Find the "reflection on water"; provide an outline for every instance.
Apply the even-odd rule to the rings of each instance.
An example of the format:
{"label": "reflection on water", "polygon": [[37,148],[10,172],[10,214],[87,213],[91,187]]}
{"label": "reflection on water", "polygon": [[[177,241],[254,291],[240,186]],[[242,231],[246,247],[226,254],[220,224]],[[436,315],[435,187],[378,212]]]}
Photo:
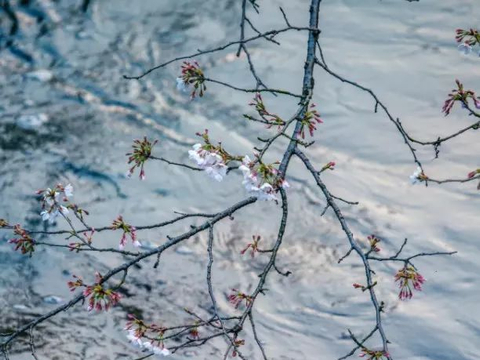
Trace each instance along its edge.
{"label": "reflection on water", "polygon": [[[172,160],[187,161],[187,150],[195,140],[195,132],[208,128],[212,137],[219,140],[234,153],[252,153],[257,137],[269,131],[242,120],[250,97],[211,84],[205,99],[192,101],[174,90],[179,63],[153,73],[140,81],[124,81],[122,74],[134,75],[169,58],[213,46],[238,36],[239,5],[233,1],[141,1],[132,6],[131,1],[93,2],[84,14],[78,1],[41,1],[12,5],[20,22],[14,36],[8,37],[12,23],[4,12],[1,19],[2,43],[0,79],[0,167],[1,217],[33,227],[42,227],[33,191],[59,181],[70,181],[76,189],[75,201],[90,211],[93,225],[107,225],[120,213],[131,223],[146,224],[173,217],[172,211],[217,211],[244,197],[240,175],[233,174],[219,186],[206,177],[159,163],[147,164],[147,181],[126,180],[126,153],[133,139],[144,135],[161,140],[156,149]],[[384,252],[393,254],[406,236],[409,240],[409,251],[458,250],[456,257],[423,259],[415,263],[427,280],[423,292],[407,303],[399,303],[393,278],[396,268],[390,264],[377,266],[379,296],[387,303],[385,322],[395,359],[477,359],[478,327],[478,206],[480,199],[473,185],[412,187],[407,178],[416,169],[399,134],[381,113],[374,114],[372,99],[317,70],[315,100],[325,122],[316,135],[316,144],[307,150],[319,166],[334,159],[338,167],[325,178],[333,193],[361,204],[354,207],[343,206],[347,219],[359,240],[372,233],[382,237]],[[463,80],[468,88],[479,84],[478,58],[458,56],[453,39],[455,27],[473,27],[480,14],[475,0],[422,1],[323,1],[321,13],[322,42],[329,67],[373,89],[416,137],[431,139],[470,123],[459,110],[445,120],[440,113],[441,105],[455,78]],[[371,330],[374,319],[367,297],[350,286],[362,281],[363,269],[353,257],[338,266],[336,261],[347,249],[347,241],[330,213],[320,217],[325,202],[298,162],[291,164],[291,219],[277,265],[294,273],[287,278],[271,274],[268,295],[258,301],[257,327],[268,354],[277,359],[339,358],[351,349],[347,328],[360,336]],[[169,325],[183,323],[182,307],[210,311],[204,276],[206,264],[205,236],[200,235],[164,257],[157,271],[148,260],[129,274],[122,304],[108,315],[87,313],[81,305],[38,327],[36,338],[39,353],[46,358],[91,359],[133,358],[136,353],[128,346],[123,330],[126,312],[141,312],[146,318]],[[5,243],[0,246],[0,330],[17,326],[53,308],[56,302],[70,298],[66,283],[73,273],[92,279],[94,270],[103,272],[125,260],[116,256],[66,253],[55,249],[39,249],[31,260],[18,255]],[[253,233],[272,243],[281,210],[271,204],[256,204],[217,227],[214,278],[222,311],[233,312],[223,295],[232,287],[252,288],[265,258],[245,259],[238,254]],[[263,79],[269,86],[299,92],[303,67],[305,34],[294,33],[279,37],[282,47],[266,42],[251,47],[251,54]],[[475,131],[442,146],[440,159],[433,160],[433,149],[418,149],[428,172],[438,177],[458,177],[478,166],[479,136]],[[234,48],[198,59],[211,76],[246,88],[255,84],[243,59],[235,59]],[[305,25],[308,13],[308,1],[262,0],[262,15],[250,15],[262,31],[283,25],[278,6],[284,7],[292,24]],[[143,242],[158,243],[187,229],[194,221],[140,234]],[[218,358],[225,344],[218,341],[201,350],[189,350],[177,357]],[[287,118],[295,109],[295,100],[267,97],[268,106]],[[102,234],[96,240],[112,247],[118,242],[116,234]],[[285,141],[274,148],[270,160],[279,160]],[[245,353],[259,356],[248,335]],[[28,358],[25,343],[15,349],[24,352],[13,358]]]}

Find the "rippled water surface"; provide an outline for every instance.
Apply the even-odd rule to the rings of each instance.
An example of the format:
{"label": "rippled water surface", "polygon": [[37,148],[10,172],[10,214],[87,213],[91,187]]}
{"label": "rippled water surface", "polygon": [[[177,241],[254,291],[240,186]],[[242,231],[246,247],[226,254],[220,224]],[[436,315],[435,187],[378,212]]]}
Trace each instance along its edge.
{"label": "rippled water surface", "polygon": [[[242,119],[251,96],[211,84],[204,99],[192,101],[174,89],[180,63],[173,64],[138,81],[124,80],[122,74],[135,75],[168,59],[218,45],[238,37],[239,1],[120,1],[93,1],[86,14],[80,11],[80,2],[39,0],[24,7],[12,4],[21,25],[10,47],[0,52],[0,211],[0,217],[36,228],[42,228],[33,191],[60,181],[74,184],[76,202],[91,211],[90,222],[96,226],[108,225],[120,213],[132,224],[150,224],[174,217],[173,211],[217,212],[246,197],[239,174],[232,173],[222,184],[212,183],[206,176],[157,162],[147,164],[147,181],[125,178],[127,152],[133,139],[146,135],[159,140],[157,155],[188,163],[187,149],[196,141],[195,133],[206,128],[233,153],[251,153],[258,136],[267,136],[270,131]],[[393,278],[396,264],[376,265],[379,297],[386,302],[385,325],[395,359],[424,360],[477,360],[480,329],[479,194],[474,184],[435,186],[411,186],[407,178],[416,169],[399,133],[382,113],[374,113],[373,99],[316,68],[314,99],[324,119],[307,153],[318,167],[334,159],[337,169],[325,175],[325,181],[334,194],[361,204],[341,207],[358,240],[374,233],[381,237],[384,254],[394,254],[405,238],[409,238],[408,253],[458,250],[454,257],[421,258],[415,264],[428,281],[411,302],[399,302]],[[415,137],[433,139],[467,125],[472,121],[459,110],[445,119],[439,109],[457,77],[469,88],[480,88],[480,59],[460,56],[454,43],[454,29],[478,26],[480,11],[476,0],[422,0],[418,3],[370,0],[323,1],[320,12],[321,40],[327,62],[333,70],[372,89]],[[336,261],[348,249],[347,240],[330,212],[320,216],[326,203],[301,165],[296,159],[290,164],[290,220],[277,265],[294,273],[287,278],[270,274],[267,296],[258,299],[255,316],[268,355],[275,359],[337,359],[353,347],[347,328],[360,337],[374,326],[374,315],[368,297],[350,284],[363,281],[364,269],[353,255],[339,266]],[[141,355],[129,346],[123,329],[127,312],[140,311],[146,319],[167,325],[184,323],[184,306],[205,314],[210,306],[205,282],[206,239],[203,233],[162,256],[160,268],[152,270],[153,260],[145,261],[131,271],[123,291],[124,301],[108,314],[90,314],[80,305],[37,327],[36,340],[40,359],[133,359]],[[45,296],[71,297],[66,284],[73,273],[92,279],[94,270],[105,272],[126,260],[116,255],[76,254],[53,248],[39,248],[31,260],[18,254],[4,241],[0,246],[0,330],[16,327],[55,307]],[[214,281],[222,313],[234,314],[224,295],[233,287],[253,289],[266,259],[238,255],[252,234],[261,234],[266,244],[272,243],[279,223],[280,207],[263,203],[244,209],[216,226]],[[249,48],[258,71],[267,85],[300,93],[307,34],[298,32],[279,36],[282,47],[260,41]],[[429,175],[436,178],[461,177],[478,166],[479,136],[473,131],[441,146],[440,160],[429,147],[417,151]],[[233,46],[220,53],[198,57],[208,76],[249,89],[255,85],[244,58],[236,59]],[[309,1],[261,0],[261,15],[249,14],[261,31],[285,26],[278,7],[283,6],[292,24],[307,25]],[[195,220],[140,234],[140,241],[158,244],[188,229]],[[222,358],[224,345],[221,341],[176,354],[174,358]],[[266,96],[267,105],[286,118],[296,111],[295,100]],[[94,240],[103,246],[116,246],[120,235],[103,233]],[[19,341],[12,350],[15,359],[31,359],[25,342]],[[252,338],[247,334],[244,353],[252,359],[261,358]],[[288,142],[282,140],[273,148],[268,160],[278,161]],[[0,25],[3,36],[10,32],[9,18],[2,12]]]}

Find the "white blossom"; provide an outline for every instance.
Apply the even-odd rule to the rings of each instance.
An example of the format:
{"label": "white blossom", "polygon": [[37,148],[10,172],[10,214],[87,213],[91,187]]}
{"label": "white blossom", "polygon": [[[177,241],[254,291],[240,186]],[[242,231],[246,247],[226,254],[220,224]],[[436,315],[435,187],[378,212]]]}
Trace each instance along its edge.
{"label": "white blossom", "polygon": [[155,346],[151,341],[148,341],[142,342],[141,339],[136,336],[134,330],[129,330],[129,335],[128,333],[127,337],[131,343],[135,348],[145,349],[152,352],[157,357],[163,357],[167,356],[171,354],[169,350],[167,349],[168,348]]}
{"label": "white blossom", "polygon": [[458,50],[459,50],[461,54],[465,55],[469,55],[472,51],[472,46],[465,42],[464,42],[458,46]]}
{"label": "white blossom", "polygon": [[45,210],[40,213],[41,217],[42,215],[42,220],[44,221],[51,220],[49,221],[53,222],[51,219],[51,215],[49,211]]}
{"label": "white blossom", "polygon": [[414,173],[410,176],[410,180],[411,184],[415,184],[420,182],[420,176],[422,173],[422,169],[419,167],[418,166]]}
{"label": "white blossom", "polygon": [[41,216],[43,221],[47,221],[51,224],[53,224],[54,223],[56,218],[58,217],[60,213],[58,209],[52,208],[48,209],[50,210],[45,210],[40,213]]}
{"label": "white blossom", "polygon": [[49,205],[53,205],[57,202],[59,194],[58,192],[49,188],[48,188],[44,191],[43,196],[43,200]]}
{"label": "white blossom", "polygon": [[72,197],[73,195],[73,186],[70,184],[69,184],[65,186],[64,191],[63,191],[66,198]]}
{"label": "white blossom", "polygon": [[177,90],[179,90],[181,92],[186,92],[187,90],[188,84],[184,81],[182,77],[177,77],[176,80],[176,84]]}
{"label": "white blossom", "polygon": [[58,211],[64,215],[68,215],[69,211],[68,210],[65,206],[61,205],[60,205],[58,209]]}
{"label": "white blossom", "polygon": [[128,333],[127,338],[131,343],[133,347],[138,348],[143,348],[145,344],[142,342],[140,338],[136,336],[135,331],[136,330],[129,330]]}
{"label": "white blossom", "polygon": [[193,146],[193,150],[189,150],[189,158],[197,163],[200,168],[204,170],[207,175],[219,182],[221,182],[226,175],[228,168],[223,159],[218,153],[208,151],[202,148],[202,145],[198,143]]}
{"label": "white blossom", "polygon": [[219,182],[221,182],[223,179],[227,174],[227,166],[224,164],[217,164],[210,167],[205,168],[205,172],[212,178]]}
{"label": "white blossom", "polygon": [[141,241],[136,240],[134,241],[133,242],[133,246],[136,247],[140,247],[143,245],[139,242]]}
{"label": "white blossom", "polygon": [[49,221],[50,225],[54,223],[56,218],[61,214],[66,215],[70,212],[69,211],[65,206],[61,205],[53,204],[48,210],[44,210],[39,214],[42,216],[42,220],[45,221]]}
{"label": "white blossom", "polygon": [[153,353],[158,357],[165,357],[169,355],[170,355],[170,351],[166,348],[165,347],[161,348],[157,347],[153,347]]}

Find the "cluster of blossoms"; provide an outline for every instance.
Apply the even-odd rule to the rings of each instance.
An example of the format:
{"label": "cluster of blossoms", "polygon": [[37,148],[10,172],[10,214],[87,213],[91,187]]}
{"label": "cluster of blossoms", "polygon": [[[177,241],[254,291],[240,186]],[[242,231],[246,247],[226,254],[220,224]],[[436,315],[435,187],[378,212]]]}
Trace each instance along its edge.
{"label": "cluster of blossoms", "polygon": [[[53,189],[49,188],[36,191],[36,195],[41,195],[42,208],[43,210],[40,214],[42,217],[43,221],[48,221],[53,224],[55,220],[60,214],[67,215],[69,212],[67,208],[69,206],[68,202],[69,198],[73,196],[73,188],[71,184],[64,186],[61,184],[57,184]],[[65,206],[60,202],[62,201],[68,206]]]}
{"label": "cluster of blossoms", "polygon": [[141,180],[145,180],[145,175],[144,166],[145,162],[151,157],[153,148],[158,141],[157,140],[150,142],[145,136],[143,140],[134,140],[133,146],[133,152],[125,154],[130,157],[128,159],[128,164],[134,163],[133,165],[128,171],[126,176],[131,177],[136,168],[140,168],[140,172],[139,176]]}
{"label": "cluster of blossoms", "polygon": [[259,242],[261,239],[262,238],[258,235],[253,235],[252,237],[253,241],[252,242],[247,244],[247,245],[241,252],[242,255],[246,253],[248,249],[250,249],[250,253],[252,258],[254,258],[256,252],[257,253],[259,251],[258,246]]}
{"label": "cluster of blossoms", "polygon": [[463,107],[467,107],[469,100],[472,100],[475,108],[480,109],[480,99],[476,95],[474,91],[470,90],[465,90],[463,85],[457,78],[456,82],[457,88],[452,90],[445,101],[443,106],[442,111],[445,115],[445,116],[449,115],[451,110],[456,102],[461,102]]}
{"label": "cluster of blossoms", "polygon": [[427,181],[428,179],[428,177],[424,174],[423,170],[419,167],[417,167],[416,171],[410,176],[410,180],[411,184],[416,184],[423,181]]}
{"label": "cluster of blossoms", "polygon": [[121,215],[119,215],[113,222],[111,227],[114,231],[115,230],[119,229],[123,231],[122,237],[120,241],[119,248],[121,251],[125,248],[127,240],[127,235],[129,235],[133,243],[133,246],[137,247],[141,247],[141,243],[137,240],[136,235],[136,228],[133,226],[126,223]]}
{"label": "cluster of blossoms", "polygon": [[[31,257],[35,249],[35,239],[31,238],[27,231],[22,228],[19,224],[14,226],[14,234],[20,237],[10,239],[8,242],[16,245],[15,247],[15,251],[20,250],[22,254],[29,254]],[[5,224],[6,227],[6,221]]]}
{"label": "cluster of blossoms", "polygon": [[237,309],[244,301],[247,307],[248,306],[253,302],[253,298],[251,296],[244,293],[236,289],[232,289],[232,293],[228,297],[229,302]]}
{"label": "cluster of blossoms", "polygon": [[201,97],[203,97],[205,90],[206,92],[205,78],[204,74],[199,65],[196,61],[191,62],[185,61],[181,67],[181,76],[176,79],[177,83],[177,88],[179,91],[186,92],[189,85],[193,85],[193,90],[191,94],[192,100],[197,94]]}
{"label": "cluster of blossoms", "polygon": [[233,160],[238,160],[238,157],[234,157],[224,150],[221,144],[213,145],[209,139],[208,130],[205,130],[204,134],[198,133],[196,135],[202,137],[204,144],[197,143],[193,146],[193,150],[189,150],[189,158],[196,162],[197,166],[204,170],[207,175],[219,182],[227,175],[228,166],[227,163]]}
{"label": "cluster of blossoms", "polygon": [[387,359],[390,357],[388,353],[386,351],[382,350],[371,350],[366,348],[362,348],[362,352],[359,357],[366,357],[366,360],[378,360]]}
{"label": "cluster of blossoms", "polygon": [[80,277],[73,275],[73,277],[77,280],[73,281],[69,281],[67,284],[71,292],[79,288],[84,288],[83,294],[88,300],[88,305],[87,310],[90,311],[94,309],[97,311],[101,311],[103,310],[108,311],[110,307],[114,306],[120,301],[121,295],[117,292],[111,289],[105,289],[103,285],[103,277],[97,272],[95,275],[96,279],[94,285],[86,285]]}
{"label": "cluster of blossoms", "polygon": [[310,135],[312,138],[314,132],[317,128],[316,127],[317,124],[323,123],[319,113],[316,109],[316,105],[312,103],[309,108],[305,113],[303,119],[302,117],[301,124],[302,126],[300,131],[300,135],[304,140],[305,136],[305,128],[307,128]]}
{"label": "cluster of blossoms", "polygon": [[422,285],[425,281],[424,277],[420,274],[417,271],[413,266],[407,265],[405,267],[399,270],[395,276],[395,280],[398,284],[400,289],[399,298],[402,300],[411,299],[413,295],[411,286],[418,291],[422,291]]}
{"label": "cluster of blossoms", "polygon": [[[465,55],[469,55],[472,52],[475,45],[480,44],[480,33],[475,29],[463,30],[465,29],[456,29],[456,41],[461,44],[457,47],[461,53]],[[478,51],[478,55],[480,56],[480,51]]]}
{"label": "cluster of blossoms", "polygon": [[[163,338],[166,329],[158,326],[154,324],[148,325],[130,313],[128,316],[129,320],[126,325],[125,330],[128,330],[127,338],[134,347],[147,350],[151,352],[158,357],[162,357],[170,355],[170,351],[164,346]],[[150,337],[146,337],[147,331],[149,331],[155,335],[155,339],[151,339]],[[144,341],[141,339],[145,336],[148,340]]]}
{"label": "cluster of blossoms", "polygon": [[249,194],[256,197],[260,200],[269,201],[276,201],[277,199],[276,194],[280,188],[288,189],[289,185],[288,182],[280,177],[278,170],[273,166],[277,164],[265,164],[258,159],[257,161],[253,161],[247,156],[245,156],[242,161],[242,165],[238,168],[242,171],[244,177],[243,184]]}
{"label": "cluster of blossoms", "polygon": [[255,97],[249,105],[255,108],[256,111],[261,118],[261,120],[257,119],[249,115],[245,114],[244,113],[244,117],[250,120],[257,121],[264,123],[268,129],[273,126],[277,126],[279,131],[285,124],[285,121],[281,119],[278,115],[270,113],[266,108],[265,103],[264,105],[263,99],[260,93],[256,93]]}
{"label": "cluster of blossoms", "polygon": [[373,235],[368,236],[367,238],[370,245],[370,247],[371,251],[378,252],[380,252],[380,248],[376,245],[381,241],[379,238],[372,234]]}

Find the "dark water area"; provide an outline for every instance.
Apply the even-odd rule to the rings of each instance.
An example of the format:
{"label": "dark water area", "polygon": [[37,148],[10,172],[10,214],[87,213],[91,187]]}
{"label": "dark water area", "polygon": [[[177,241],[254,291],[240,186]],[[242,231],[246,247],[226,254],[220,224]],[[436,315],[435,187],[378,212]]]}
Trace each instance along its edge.
{"label": "dark water area", "polygon": [[[146,180],[126,179],[126,155],[133,140],[145,136],[158,140],[156,155],[188,164],[188,151],[197,140],[195,133],[208,128],[212,138],[219,140],[233,153],[252,154],[257,138],[272,131],[242,119],[252,96],[211,84],[204,98],[192,101],[174,88],[181,64],[176,62],[138,81],[124,79],[122,75],[135,75],[164,61],[239,38],[240,3],[236,1],[190,0],[92,1],[84,13],[81,0],[10,2],[18,25],[3,11],[0,16],[0,217],[28,228],[44,229],[34,191],[60,182],[74,185],[74,201],[90,211],[90,223],[97,227],[109,225],[120,214],[132,224],[146,225],[174,218],[174,212],[217,212],[246,197],[239,174],[232,173],[220,185],[203,175],[159,162],[148,162]],[[480,331],[479,193],[474,183],[433,186],[410,185],[409,178],[416,167],[399,133],[382,113],[375,113],[372,98],[316,69],[314,98],[324,122],[315,135],[316,144],[306,151],[318,167],[333,160],[338,166],[324,178],[332,193],[360,204],[356,206],[341,205],[357,240],[374,233],[381,237],[385,255],[393,255],[406,237],[409,241],[407,252],[459,251],[454,257],[427,257],[414,263],[427,280],[423,290],[410,302],[400,302],[394,279],[396,264],[375,264],[378,296],[386,303],[384,322],[393,356],[399,360],[477,360]],[[480,92],[480,58],[460,56],[454,40],[454,29],[478,26],[480,8],[475,0],[422,0],[418,3],[389,0],[323,1],[320,15],[321,39],[327,62],[332,69],[372,89],[415,137],[431,140],[472,123],[460,109],[444,119],[440,109],[456,78]],[[363,280],[363,268],[354,256],[339,265],[337,261],[348,249],[348,243],[331,211],[322,216],[325,201],[299,162],[294,161],[290,169],[290,220],[277,265],[293,274],[286,278],[272,273],[268,283],[269,292],[256,303],[257,330],[271,359],[338,359],[353,348],[347,329],[362,337],[372,329],[375,319],[368,297],[350,285]],[[81,304],[38,326],[34,334],[40,359],[134,359],[142,355],[129,345],[124,329],[127,312],[141,313],[145,319],[167,325],[180,324],[189,318],[181,309],[188,307],[206,315],[210,306],[205,277],[207,261],[206,235],[201,233],[162,255],[161,267],[153,269],[154,259],[145,261],[131,271],[122,292],[124,300],[108,313],[88,313]],[[127,260],[117,254],[73,253],[60,248],[39,247],[31,259],[12,251],[12,244],[0,242],[0,332],[17,327],[57,306],[58,298],[69,300],[72,296],[66,284],[74,273],[92,281],[96,270],[104,273]],[[214,279],[221,312],[235,314],[225,295],[233,288],[252,289],[267,258],[251,258],[238,255],[253,234],[260,234],[266,243],[273,243],[282,210],[272,203],[258,203],[237,213],[233,221],[224,220],[216,228]],[[307,34],[294,32],[280,36],[281,47],[266,41],[252,44],[250,51],[261,77],[269,86],[300,92]],[[431,148],[417,149],[427,173],[436,178],[462,177],[479,166],[480,143],[476,131],[442,145],[439,160]],[[255,86],[244,57],[236,58],[234,47],[197,58],[208,76],[246,88]],[[261,32],[285,25],[278,7],[282,5],[293,25],[306,26],[309,1],[261,0],[261,15],[249,14]],[[201,222],[194,220],[138,234],[141,242],[155,246]],[[225,344],[219,340],[204,347],[177,353],[172,358],[222,359]],[[266,96],[269,105],[287,119],[296,109],[296,100]],[[26,338],[22,338],[11,349],[11,359],[31,359]],[[118,246],[119,234],[103,232],[95,240],[104,247]],[[246,333],[244,352],[251,360],[261,358],[252,337]],[[288,142],[284,139],[274,146],[267,160],[278,161]],[[38,239],[67,245],[69,240],[59,237]],[[0,236],[7,241],[11,234],[3,230]]]}

